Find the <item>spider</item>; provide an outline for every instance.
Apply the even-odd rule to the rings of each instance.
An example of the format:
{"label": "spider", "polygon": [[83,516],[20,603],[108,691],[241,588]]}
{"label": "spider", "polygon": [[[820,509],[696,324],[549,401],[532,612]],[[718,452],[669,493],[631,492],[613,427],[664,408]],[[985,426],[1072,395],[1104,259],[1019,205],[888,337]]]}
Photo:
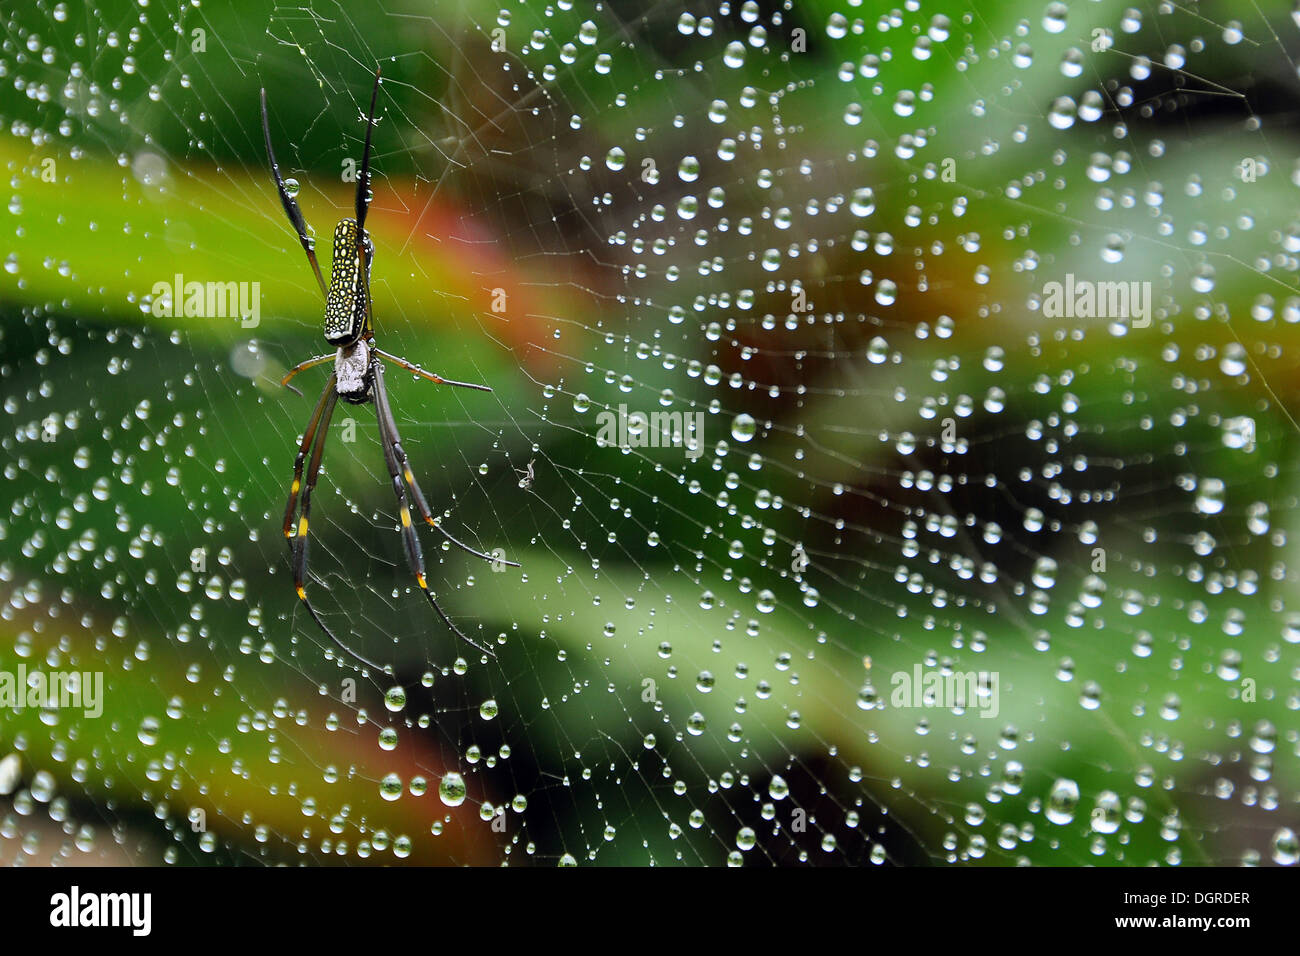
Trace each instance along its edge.
{"label": "spider", "polygon": [[534,469],[535,459],[527,464],[526,469],[515,469],[516,473],[522,476],[517,486],[522,489],[527,490],[531,489],[535,479],[535,473]]}
{"label": "spider", "polygon": [[[456,547],[485,561],[503,561],[464,545],[436,522],[410,467],[390,404],[384,378],[384,361],[434,383],[491,392],[489,386],[448,380],[376,347],[369,279],[375,248],[364,226],[370,200],[370,149],[380,74],[377,68],[370,102],[362,163],[356,180],[355,217],[342,219],[334,229],[330,283],[327,289],[300,208],[283,181],[272,147],[265,89],[261,89],[261,119],[272,175],[282,204],[314,272],[326,302],[323,325],[324,338],[336,350],[298,363],[280,382],[299,395],[303,394],[288,382],[300,372],[333,361],[335,366],[319,398],[299,445],[282,528],[290,550],[296,594],[318,626],[333,643],[366,666],[382,672],[384,668],[348,647],[321,619],[307,597],[308,563],[307,537],[312,493],[316,486],[331,418],[338,399],[354,405],[374,404],[385,462],[397,502],[406,557],[420,589],[440,618],[453,633],[488,656],[496,656],[463,633],[447,616],[428,587],[421,549],[407,501],[407,489],[419,515]],[[520,567],[516,562],[504,561],[507,566]]]}

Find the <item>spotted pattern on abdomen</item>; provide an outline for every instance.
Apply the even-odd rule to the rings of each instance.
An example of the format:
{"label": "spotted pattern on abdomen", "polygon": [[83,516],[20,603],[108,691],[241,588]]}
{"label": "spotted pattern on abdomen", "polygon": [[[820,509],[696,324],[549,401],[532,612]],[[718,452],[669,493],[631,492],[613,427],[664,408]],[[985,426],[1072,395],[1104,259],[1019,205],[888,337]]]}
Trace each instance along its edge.
{"label": "spotted pattern on abdomen", "polygon": [[324,335],[327,341],[336,345],[346,344],[355,340],[361,332],[365,316],[365,303],[360,281],[360,258],[357,248],[357,227],[355,219],[344,219],[339,222],[334,230],[333,257],[324,323]]}

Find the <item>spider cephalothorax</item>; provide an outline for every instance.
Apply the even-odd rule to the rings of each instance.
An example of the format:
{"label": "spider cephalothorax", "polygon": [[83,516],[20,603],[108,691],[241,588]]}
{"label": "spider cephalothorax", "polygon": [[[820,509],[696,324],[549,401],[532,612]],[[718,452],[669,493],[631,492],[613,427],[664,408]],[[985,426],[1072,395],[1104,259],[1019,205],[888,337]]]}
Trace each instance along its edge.
{"label": "spider cephalothorax", "polygon": [[323,330],[327,342],[336,347],[335,351],[309,359],[294,367],[281,381],[285,385],[300,372],[333,360],[335,368],[323,390],[299,446],[282,528],[292,555],[295,591],[317,625],[334,643],[369,667],[384,669],[354,651],[335,636],[313,608],[306,594],[308,528],[312,493],[318,480],[329,423],[338,400],[360,405],[374,402],[384,457],[396,499],[407,558],[420,589],[441,619],[455,634],[487,654],[492,652],[470,640],[447,616],[428,587],[422,553],[408,504],[408,495],[422,518],[460,549],[485,560],[515,567],[519,564],[484,554],[460,542],[436,522],[410,467],[388,399],[382,363],[387,362],[434,383],[491,391],[487,386],[448,380],[375,347],[369,281],[375,246],[364,227],[370,201],[369,170],[371,139],[380,74],[376,69],[355,200],[356,217],[341,220],[334,229],[330,285],[326,287],[306,225],[295,198],[287,191],[271,146],[265,88],[261,92],[262,124],[272,174],[283,206],[312,267],[326,301]]}
{"label": "spider cephalothorax", "polygon": [[336,389],[342,399],[353,404],[365,404],[371,401],[375,375],[372,365],[372,351],[364,339],[359,339],[348,345],[339,347],[335,356]]}

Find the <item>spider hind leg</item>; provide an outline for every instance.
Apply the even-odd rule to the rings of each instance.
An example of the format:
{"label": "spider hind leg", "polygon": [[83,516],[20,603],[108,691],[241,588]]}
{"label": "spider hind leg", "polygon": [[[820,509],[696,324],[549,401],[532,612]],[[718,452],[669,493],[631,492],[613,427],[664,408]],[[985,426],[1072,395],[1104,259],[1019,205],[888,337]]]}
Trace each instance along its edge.
{"label": "spider hind leg", "polygon": [[[295,472],[285,516],[284,532],[292,557],[295,593],[321,631],[339,648],[367,667],[382,674],[387,668],[358,653],[337,637],[315,610],[306,593],[308,578],[308,534],[312,495],[318,480],[328,430],[338,396],[332,374],[319,401],[301,445],[295,464]],[[310,446],[311,454],[304,485],[302,481],[302,464]],[[300,486],[301,490],[301,512],[294,528],[294,519]]]}
{"label": "spider hind leg", "polygon": [[[495,658],[495,653],[466,635],[445,613],[428,587],[423,557],[406,499],[406,484],[411,483],[416,500],[423,506],[423,498],[415,488],[409,466],[403,466],[399,461],[399,453],[405,458],[387,396],[382,367],[376,362],[374,393],[377,417],[385,459],[398,503],[400,522],[409,564],[416,577],[417,583],[428,602],[444,623],[454,634],[489,657]],[[421,511],[427,516],[427,507],[421,507]]]}

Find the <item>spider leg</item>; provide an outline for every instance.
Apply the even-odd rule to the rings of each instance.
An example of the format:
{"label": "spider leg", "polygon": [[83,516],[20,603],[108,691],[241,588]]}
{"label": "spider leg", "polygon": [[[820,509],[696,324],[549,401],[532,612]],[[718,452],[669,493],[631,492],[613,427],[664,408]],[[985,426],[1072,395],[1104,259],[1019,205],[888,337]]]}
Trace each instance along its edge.
{"label": "spider leg", "polygon": [[382,359],[400,367],[412,373],[435,383],[491,392],[493,390],[489,386],[449,380],[435,374],[422,369],[406,360],[372,346],[372,350]]}
{"label": "spider leg", "polygon": [[[502,560],[482,553],[461,542],[435,521],[424,497],[411,471],[404,451],[401,446],[395,422],[389,410],[390,429],[395,437],[396,449],[407,483],[411,488],[412,494],[419,511],[428,524],[436,529],[454,545],[464,551],[482,559],[493,562]],[[406,360],[373,346],[372,351],[382,359],[435,383],[463,387],[491,392],[490,386],[459,382],[447,379],[422,369]],[[507,566],[519,567],[518,562],[504,561]]]}
{"label": "spider leg", "polygon": [[314,250],[312,241],[307,235],[305,221],[296,200],[289,194],[281,176],[279,167],[273,151],[267,111],[266,90],[261,88],[261,112],[265,143],[275,184],[283,207],[296,232],[314,272],[323,295],[328,299],[328,292]]}
{"label": "spider leg", "polygon": [[[287,541],[291,542],[292,536],[291,531],[296,511],[296,506],[302,483],[304,464],[309,450],[314,443],[319,424],[330,396],[334,393],[336,382],[336,375],[332,373],[319,398],[312,416],[302,438],[294,465],[294,474],[283,522],[283,534]],[[291,554],[294,548],[290,542]]]}
{"label": "spider leg", "polygon": [[[409,486],[418,511],[427,524],[434,528],[456,547],[476,557],[493,563],[500,562],[511,567],[521,567],[518,563],[482,553],[460,541],[434,520],[433,515],[409,465],[409,461],[402,445],[395,418],[392,414],[385,389],[384,396],[384,408],[381,413],[377,401],[377,414],[387,419],[386,426],[389,432],[395,455],[399,463],[407,485]],[[377,354],[387,358],[387,353],[374,349]]]}
{"label": "spider leg", "polygon": [[331,381],[317,413],[320,419],[302,496],[302,509],[295,535],[289,542],[293,560],[294,583],[296,594],[322,632],[338,647],[366,666],[380,673],[386,672],[383,666],[359,654],[338,638],[319,616],[307,597],[305,588],[308,572],[308,543],[307,539],[311,497],[317,482],[330,422],[338,397]]}
{"label": "spider leg", "polygon": [[[374,115],[380,81],[381,68],[377,65],[367,121],[367,127],[362,162],[357,180],[357,190],[355,200],[355,213],[358,230],[359,247],[364,236],[364,225],[370,201],[368,190],[370,179],[370,170],[371,136],[374,124]],[[360,252],[364,257],[364,248]]]}
{"label": "spider leg", "polygon": [[400,448],[400,438],[396,433],[384,383],[382,365],[375,363],[375,381],[374,390],[377,416],[385,459],[398,503],[399,513],[408,561],[415,574],[417,582],[429,603],[449,629],[460,638],[486,655],[495,658],[495,654],[466,635],[450,619],[440,606],[428,588],[422,554],[406,500],[402,471],[395,448]]}
{"label": "spider leg", "polygon": [[[511,567],[521,567],[520,563],[482,553],[463,543],[449,533],[439,524],[435,522],[414,481],[413,476],[411,476],[412,487],[417,497],[417,503],[427,523],[437,530],[455,546],[464,551],[474,556],[494,564],[498,563]],[[405,466],[409,470],[409,466]]]}
{"label": "spider leg", "polygon": [[280,384],[288,388],[297,394],[302,395],[301,391],[289,384],[290,380],[301,372],[320,365],[333,359],[337,356],[332,353],[317,356],[302,362],[291,369],[281,380]]}
{"label": "spider leg", "polygon": [[355,199],[355,217],[357,225],[357,252],[360,265],[360,278],[366,310],[366,329],[370,327],[373,310],[373,304],[369,287],[369,265],[366,244],[365,220],[371,200],[370,189],[370,161],[372,134],[374,126],[374,114],[381,74],[381,67],[377,64],[369,109],[362,162],[357,180],[357,189]]}

